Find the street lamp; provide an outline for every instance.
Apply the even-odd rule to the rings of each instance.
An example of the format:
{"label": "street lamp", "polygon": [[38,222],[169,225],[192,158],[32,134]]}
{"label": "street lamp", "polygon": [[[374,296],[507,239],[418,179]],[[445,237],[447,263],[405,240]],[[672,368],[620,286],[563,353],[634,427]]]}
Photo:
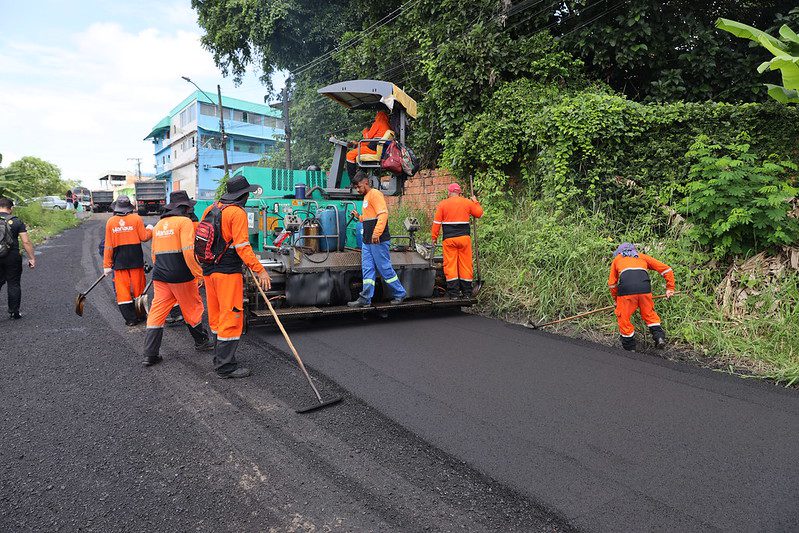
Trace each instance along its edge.
{"label": "street lamp", "polygon": [[[218,96],[220,131],[222,140],[224,167],[225,176],[228,177],[227,138],[224,127],[223,111],[222,102],[221,89],[220,85],[217,84]],[[210,102],[214,101],[198,85],[189,78],[185,76],[181,76],[181,78],[195,86]]]}

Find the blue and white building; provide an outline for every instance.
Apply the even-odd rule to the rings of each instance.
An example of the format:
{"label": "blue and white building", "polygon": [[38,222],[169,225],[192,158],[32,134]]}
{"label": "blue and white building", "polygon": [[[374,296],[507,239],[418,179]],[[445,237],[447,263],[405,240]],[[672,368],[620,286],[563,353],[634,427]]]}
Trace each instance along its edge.
{"label": "blue and white building", "polygon": [[[212,199],[220,179],[224,176],[222,143],[218,105],[200,91],[195,91],[169,112],[144,139],[153,141],[155,160],[155,178],[166,181],[168,191],[185,190],[194,199]],[[222,110],[226,135],[228,159],[231,171],[243,165],[253,165],[261,159],[267,150],[281,140],[284,133],[284,127],[280,112],[270,106],[222,96]]]}

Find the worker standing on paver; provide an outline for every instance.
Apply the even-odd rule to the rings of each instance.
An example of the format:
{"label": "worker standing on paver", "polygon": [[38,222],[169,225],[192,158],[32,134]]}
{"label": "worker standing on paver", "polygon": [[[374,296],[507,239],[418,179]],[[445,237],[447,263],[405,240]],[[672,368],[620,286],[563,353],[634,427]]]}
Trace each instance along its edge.
{"label": "worker standing on paver", "polygon": [[202,317],[204,309],[199,290],[204,281],[201,268],[194,255],[195,226],[188,215],[197,202],[190,200],[186,191],[177,191],[170,194],[170,203],[165,206],[165,212],[153,229],[152,248],[154,298],[148,314],[143,366],[151,366],[161,362],[160,350],[166,318],[177,303],[185,320],[197,351],[213,351],[214,345],[202,324]]}
{"label": "worker standing on paver", "polygon": [[666,336],[661,324],[660,318],[655,311],[648,270],[655,270],[666,279],[666,298],[673,296],[675,289],[675,279],[672,267],[645,254],[639,254],[633,244],[625,242],[620,245],[614,253],[609,275],[608,284],[616,305],[615,312],[618,322],[622,347],[629,351],[634,350],[636,345],[633,326],[630,320],[633,313],[639,309],[642,318],[648,327],[658,348],[663,348],[666,343]]}
{"label": "worker standing on paver", "polygon": [[447,294],[450,298],[471,297],[473,293],[473,278],[472,245],[470,234],[470,223],[471,217],[480,218],[483,214],[483,209],[473,194],[469,200],[461,196],[461,188],[459,184],[453,183],[448,186],[448,198],[439,203],[435,212],[431,233],[432,243],[436,243],[441,229],[443,234],[443,268],[447,285]]}
{"label": "worker standing on paver", "polygon": [[371,305],[371,301],[375,291],[376,273],[380,275],[393,291],[393,298],[390,303],[396,305],[402,302],[407,294],[391,264],[389,247],[390,235],[388,227],[388,210],[384,195],[379,190],[371,188],[367,174],[359,170],[351,181],[358,193],[364,195],[362,210],[362,215],[355,210],[351,211],[352,216],[358,218],[363,224],[362,255],[361,261],[362,267],[363,288],[357,300],[348,302],[349,307],[367,307]]}
{"label": "worker standing on paver", "polygon": [[220,199],[205,210],[200,226],[209,223],[208,214],[213,211],[220,219],[221,238],[226,246],[219,260],[210,264],[202,263],[207,299],[209,323],[212,333],[216,335],[214,358],[215,370],[219,378],[243,378],[251,375],[250,369],[238,366],[235,356],[238,343],[243,330],[243,283],[242,270],[243,264],[255,273],[258,281],[266,291],[271,287],[270,277],[252,250],[249,240],[247,213],[243,209],[251,192],[257,189],[258,185],[252,185],[242,176],[236,176],[229,179],[225,193]]}
{"label": "worker standing on paver", "polygon": [[106,223],[104,258],[103,265],[106,276],[113,271],[117,302],[120,312],[128,326],[134,326],[140,322],[135,312],[134,299],[142,295],[145,287],[144,257],[141,243],[151,240],[152,234],[152,226],[145,227],[143,220],[138,214],[133,213],[134,209],[128,196],[120,195],[112,206],[114,214]]}

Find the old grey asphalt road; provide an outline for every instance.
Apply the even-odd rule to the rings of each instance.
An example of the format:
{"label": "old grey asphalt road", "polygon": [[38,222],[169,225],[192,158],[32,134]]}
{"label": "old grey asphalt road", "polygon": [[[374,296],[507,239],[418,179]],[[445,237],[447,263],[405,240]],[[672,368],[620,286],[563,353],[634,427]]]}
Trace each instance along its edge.
{"label": "old grey asphalt road", "polygon": [[[146,370],[140,365],[144,328],[126,329],[114,305],[110,281],[90,293],[82,319],[73,312],[74,297],[100,274],[97,246],[104,224],[100,216],[42,246],[37,269],[23,274],[23,321],[11,321],[0,315],[0,531],[394,531],[569,531],[563,519],[424,441],[360,400],[352,397],[336,408],[300,417],[292,409],[308,402],[307,385],[289,360],[255,336],[242,343],[241,359],[255,370],[253,378],[235,382],[213,378],[208,355],[186,350],[190,337],[182,327],[165,331],[164,364]],[[328,394],[345,393],[334,383],[318,375],[319,387]]]}

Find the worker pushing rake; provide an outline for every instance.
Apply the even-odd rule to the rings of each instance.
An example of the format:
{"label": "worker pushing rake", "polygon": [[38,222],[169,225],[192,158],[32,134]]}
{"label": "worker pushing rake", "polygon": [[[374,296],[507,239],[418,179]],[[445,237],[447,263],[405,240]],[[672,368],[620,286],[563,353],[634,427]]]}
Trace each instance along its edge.
{"label": "worker pushing rake", "polygon": [[[608,281],[608,286],[615,303],[615,306],[609,306],[541,324],[531,323],[527,326],[537,329],[615,309],[622,347],[629,351],[635,350],[636,344],[635,333],[631,318],[635,311],[639,311],[653,338],[657,348],[664,348],[666,344],[666,335],[659,316],[654,309],[654,300],[662,298],[670,299],[675,293],[675,279],[672,267],[648,255],[639,253],[633,244],[625,242],[618,247],[613,255]],[[664,295],[653,296],[648,270],[657,271],[666,280],[666,291]]]}

